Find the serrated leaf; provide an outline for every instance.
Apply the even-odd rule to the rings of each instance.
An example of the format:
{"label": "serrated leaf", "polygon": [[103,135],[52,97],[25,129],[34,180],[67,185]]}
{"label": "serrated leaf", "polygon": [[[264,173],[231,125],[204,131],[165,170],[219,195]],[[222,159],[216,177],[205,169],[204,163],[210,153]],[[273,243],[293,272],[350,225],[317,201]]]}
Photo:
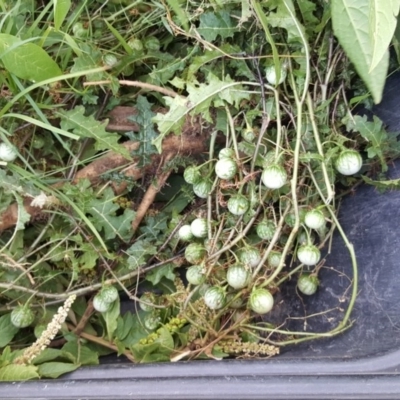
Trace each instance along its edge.
{"label": "serrated leaf", "polygon": [[123,215],[116,216],[116,212],[119,210],[120,206],[114,203],[115,196],[111,188],[107,188],[102,193],[101,198],[92,198],[88,205],[87,210],[92,216],[91,221],[98,231],[103,230],[104,234],[104,239],[107,240],[113,239],[117,236],[126,241],[130,239],[131,233],[131,223],[134,217],[135,213],[133,210],[125,209]]}
{"label": "serrated leaf", "polygon": [[[78,72],[98,67],[101,63],[102,58],[102,54],[100,50],[85,43],[81,44],[81,52],[79,56],[74,59],[74,64],[71,69],[71,72]],[[102,75],[100,72],[96,74],[91,76],[92,79],[96,79],[98,77]]]}
{"label": "serrated leaf", "polygon": [[371,93],[375,103],[379,103],[381,100],[389,64],[389,53],[386,47],[384,50],[384,54],[378,62],[374,62],[375,66],[373,70],[369,70],[373,63],[375,46],[373,38],[373,32],[370,32],[371,24],[371,19],[370,0],[333,0],[331,5],[333,30],[340,43],[350,60],[354,65],[357,72]]}
{"label": "serrated leaf", "polygon": [[152,255],[157,254],[157,247],[155,246],[149,241],[145,239],[141,239],[136,241],[126,252],[128,255],[128,265],[131,270],[134,270],[145,264],[148,258]]}
{"label": "serrated leaf", "polygon": [[146,274],[146,280],[151,282],[154,286],[158,284],[163,278],[165,278],[171,281],[175,280],[176,276],[174,272],[175,265],[170,263],[156,268],[152,270]]}
{"label": "serrated leaf", "polygon": [[53,378],[57,378],[62,375],[66,373],[71,372],[75,370],[81,366],[79,364],[75,364],[59,362],[48,362],[38,366],[38,371],[40,376],[42,377]]}
{"label": "serrated leaf", "polygon": [[197,30],[202,35],[204,39],[211,42],[216,40],[219,35],[223,39],[230,37],[232,37],[236,29],[232,22],[230,15],[227,11],[222,10],[217,12],[207,12],[203,13],[200,17],[200,24]]}
{"label": "serrated leaf", "polygon": [[55,30],[59,30],[67,14],[71,7],[71,1],[69,0],[54,0],[54,22]]}
{"label": "serrated leaf", "polygon": [[6,346],[10,343],[14,336],[18,331],[19,329],[12,324],[11,323],[10,317],[10,313],[9,313],[0,317],[0,348],[2,348]]}
{"label": "serrated leaf", "polygon": [[30,365],[24,365],[10,364],[6,366],[1,368],[0,369],[0,381],[24,381],[32,379],[36,379],[39,378],[37,367]]}
{"label": "serrated leaf", "polygon": [[156,215],[158,216],[149,216],[145,218],[145,223],[140,229],[141,233],[145,233],[147,237],[152,236],[152,239],[158,240],[160,237],[161,232],[166,231],[167,227],[167,223],[168,217],[165,213],[160,213]]}
{"label": "serrated leaf", "polygon": [[0,34],[0,59],[6,69],[18,77],[36,82],[52,78],[60,75],[63,73],[53,59],[48,55],[46,51],[39,46],[33,43],[22,43],[22,41],[12,35],[4,34]]}
{"label": "serrated leaf", "polygon": [[177,96],[174,98],[164,97],[166,105],[170,110],[165,114],[159,113],[154,117],[153,117],[152,121],[157,124],[160,134],[151,143],[156,147],[159,154],[163,153],[162,152],[162,142],[166,135],[172,131],[172,132],[176,133],[180,132],[184,122],[184,116],[190,112],[188,100],[183,97]]}
{"label": "serrated leaf", "polygon": [[[298,41],[302,43],[302,39],[299,30],[300,28],[305,37],[305,30],[298,20],[294,19],[295,11],[294,6],[291,0],[285,0],[280,2],[275,12],[270,12],[267,17],[267,21],[270,26],[277,28],[277,27],[285,29],[287,31],[288,39],[289,43]],[[288,11],[291,10],[291,12]]]}
{"label": "serrated leaf", "polygon": [[367,116],[360,116],[356,115],[353,119],[348,121],[347,128],[353,131],[359,132],[364,139],[369,143],[366,150],[367,150],[368,158],[373,158],[376,156],[378,157],[381,163],[382,167],[382,171],[387,171],[388,168],[385,159],[383,151],[387,146],[388,138],[387,134],[383,128],[382,122],[375,115],[372,121],[368,121]]}
{"label": "serrated leaf", "polygon": [[389,46],[395,31],[397,23],[397,16],[399,12],[400,2],[399,0],[371,0],[370,2],[369,21],[370,25],[369,29],[373,50],[371,63],[369,67],[369,71],[372,71],[379,63],[384,56]]}
{"label": "serrated leaf", "polygon": [[217,107],[223,106],[225,102],[238,107],[241,101],[249,98],[249,94],[244,92],[240,83],[232,80],[228,74],[222,82],[215,74],[209,73],[206,83],[199,83],[195,81],[187,82],[187,90],[188,94],[187,98],[180,97],[170,98],[165,96],[165,100],[169,109],[168,113],[164,114],[158,113],[152,120],[157,123],[160,134],[153,142],[161,154],[162,139],[171,131],[176,133],[180,132],[186,115],[192,115],[201,114],[204,119],[212,123],[210,108],[212,104]]}
{"label": "serrated leaf", "polygon": [[309,0],[303,0],[299,2],[297,2],[297,4],[302,17],[303,26],[305,27],[306,31],[311,33],[315,31],[316,31],[317,28],[319,24],[319,19],[314,15],[314,11],[315,11],[317,7],[315,3]]}
{"label": "serrated leaf", "polygon": [[382,192],[386,191],[387,190],[400,190],[400,179],[396,179],[377,181],[373,180],[366,176],[361,176],[364,181],[364,182],[375,187]]}
{"label": "serrated leaf", "polygon": [[83,138],[90,138],[95,139],[95,144],[94,146],[97,151],[110,150],[122,155],[128,159],[130,159],[130,155],[126,148],[119,144],[118,141],[120,139],[120,135],[116,133],[107,132],[106,127],[108,123],[108,120],[101,122],[96,120],[93,115],[85,116],[85,108],[82,106],[78,106],[73,109],[68,111],[60,110],[56,113],[61,119],[61,127],[66,130],[70,130],[77,135]]}

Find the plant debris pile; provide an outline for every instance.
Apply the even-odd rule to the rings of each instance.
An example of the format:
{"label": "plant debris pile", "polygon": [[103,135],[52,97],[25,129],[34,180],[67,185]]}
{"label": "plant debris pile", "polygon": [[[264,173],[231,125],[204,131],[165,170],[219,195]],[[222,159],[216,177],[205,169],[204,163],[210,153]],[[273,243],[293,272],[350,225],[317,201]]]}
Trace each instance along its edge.
{"label": "plant debris pile", "polygon": [[[99,356],[116,353],[138,363],[202,358],[271,357],[284,346],[338,334],[352,326],[350,317],[357,293],[357,257],[337,217],[340,198],[363,180],[382,177],[399,150],[396,135],[387,133],[377,117],[370,120],[353,112],[355,106],[371,107],[372,99],[333,35],[329,2],[302,0],[203,2],[112,1],[52,2],[24,0],[0,10],[0,91],[0,161],[0,308],[0,380],[56,377],[84,365],[99,363]],[[341,234],[352,260],[352,273],[341,301],[333,308],[341,317],[325,331],[311,329],[314,324],[307,324],[307,297],[317,294],[333,232]],[[287,285],[296,286],[292,294],[303,302],[304,330],[290,330],[290,318],[278,306]],[[121,314],[121,296],[130,301],[130,309]],[[320,311],[328,318],[333,309]]]}

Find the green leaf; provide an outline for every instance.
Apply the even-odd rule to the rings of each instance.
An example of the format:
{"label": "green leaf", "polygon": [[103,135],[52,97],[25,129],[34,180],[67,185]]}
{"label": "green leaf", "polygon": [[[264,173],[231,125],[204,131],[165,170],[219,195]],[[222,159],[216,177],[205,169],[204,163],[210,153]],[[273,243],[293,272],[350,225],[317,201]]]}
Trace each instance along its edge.
{"label": "green leaf", "polygon": [[87,347],[77,339],[75,339],[68,342],[63,346],[61,350],[71,354],[75,359],[75,364],[82,365],[95,365],[99,364],[98,354]]}
{"label": "green leaf", "polygon": [[57,378],[61,375],[75,370],[81,366],[79,364],[75,364],[59,362],[48,362],[38,366],[38,371],[40,376],[42,377],[53,378]]}
{"label": "green leaf", "polygon": [[71,363],[75,363],[75,357],[71,354],[65,351],[59,349],[47,348],[41,352],[38,356],[34,358],[33,363],[35,365],[46,363],[57,360],[59,361],[63,361]]}
{"label": "green leaf", "polygon": [[[373,15],[370,5],[370,0],[333,0],[331,5],[332,9],[332,22],[334,32],[340,43],[350,60],[354,65],[356,70],[370,91],[375,103],[379,103],[381,100],[389,63],[389,53],[386,47],[383,49],[384,53],[378,62],[377,57],[375,51],[375,42],[374,35],[380,36],[380,32],[371,32],[372,21],[374,18],[380,19],[378,15]],[[374,63],[374,69],[370,69]]]}
{"label": "green leaf", "polygon": [[113,301],[111,308],[106,312],[102,314],[104,319],[106,323],[107,335],[109,341],[111,342],[115,331],[116,331],[118,323],[118,319],[120,316],[120,302],[118,298],[114,303]]}
{"label": "green leaf", "polygon": [[203,13],[200,17],[200,24],[197,30],[203,37],[206,41],[213,42],[219,36],[223,39],[230,37],[232,37],[236,29],[233,24],[230,16],[227,11],[220,11],[218,12],[207,12]]}
{"label": "green leaf", "polygon": [[36,379],[39,378],[39,373],[38,375],[37,367],[30,365],[24,365],[10,364],[6,366],[1,368],[0,369],[0,381],[24,381],[32,379]]}
{"label": "green leaf", "polygon": [[134,270],[145,264],[148,258],[152,255],[157,254],[157,247],[153,245],[151,241],[144,239],[139,239],[125,252],[129,255],[128,260],[129,269]]}
{"label": "green leaf", "polygon": [[179,96],[174,98],[164,97],[169,110],[166,114],[158,113],[152,120],[157,123],[160,134],[153,142],[161,154],[161,147],[163,138],[171,131],[176,133],[180,132],[186,116],[191,115],[201,114],[206,121],[212,122],[210,108],[212,104],[217,107],[221,106],[225,103],[238,106],[243,99],[249,99],[249,94],[244,92],[241,83],[232,80],[228,74],[223,81],[213,74],[209,72],[206,83],[199,83],[195,81],[187,81],[187,89],[188,95],[186,99]]}
{"label": "green leaf", "polygon": [[[81,45],[81,49],[82,51],[80,55],[74,59],[74,64],[71,69],[71,73],[84,71],[98,67],[102,65],[102,55],[101,51],[95,48],[86,43]],[[101,80],[107,78],[107,74],[102,72],[92,74],[88,75],[92,81]]]}
{"label": "green leaf", "polygon": [[156,114],[151,111],[152,103],[149,103],[145,96],[139,96],[136,103],[137,115],[131,115],[128,119],[138,124],[140,129],[138,133],[133,133],[129,135],[131,140],[139,141],[140,145],[138,149],[132,152],[132,155],[139,156],[139,162],[138,166],[142,167],[152,163],[151,154],[157,154],[157,148],[153,145],[152,141],[158,137],[158,133],[154,128],[154,123],[152,119]]}
{"label": "green leaf", "polygon": [[130,155],[126,148],[119,144],[118,143],[120,136],[116,133],[107,132],[106,127],[108,123],[108,119],[102,122],[98,121],[91,115],[85,117],[85,108],[82,106],[78,106],[73,109],[68,111],[60,110],[56,113],[61,119],[61,125],[62,129],[71,131],[80,137],[85,138],[91,138],[96,140],[94,146],[96,151],[111,150],[122,155],[128,159],[130,159]]}
{"label": "green leaf", "polygon": [[115,334],[118,340],[123,341],[128,335],[133,326],[134,322],[132,313],[128,312],[127,311],[124,315],[119,317],[117,321],[117,328]]}
{"label": "green leaf", "polygon": [[145,363],[160,362],[169,361],[170,359],[168,355],[158,351],[160,348],[160,343],[145,344],[143,345],[139,343],[131,346],[131,351],[134,356],[135,360],[139,363]]}
{"label": "green leaf", "polygon": [[371,38],[373,50],[371,63],[368,70],[372,71],[376,67],[385,55],[392,39],[397,25],[397,16],[399,12],[400,4],[400,0],[370,0],[369,21],[370,25],[369,30]]}
{"label": "green leaf", "polygon": [[145,338],[148,334],[144,326],[142,321],[145,314],[145,311],[138,310],[138,314],[126,313],[124,316],[124,327],[117,329],[116,335],[123,343],[127,348],[139,342],[139,340]]}
{"label": "green leaf", "polygon": [[59,30],[67,14],[71,7],[71,1],[69,0],[54,0],[54,20],[55,30]]}
{"label": "green leaf", "polygon": [[396,179],[388,180],[377,181],[373,180],[366,176],[362,176],[362,179],[368,184],[374,186],[382,192],[383,192],[387,190],[400,190],[400,179]]}
{"label": "green leaf", "polygon": [[[296,14],[295,13],[294,5],[291,0],[285,0],[280,2],[275,12],[270,12],[267,17],[267,21],[269,25],[276,28],[278,27],[286,30],[288,35],[288,43],[298,42],[302,43],[302,39],[299,30],[299,26],[305,37],[304,27],[292,16]],[[291,10],[292,14],[288,11]]]}
{"label": "green leaf", "polygon": [[12,324],[11,323],[10,317],[10,313],[9,313],[0,317],[0,348],[2,348],[6,346],[10,343],[14,336],[18,331],[19,329]]}
{"label": "green leaf", "polygon": [[131,350],[136,360],[140,363],[145,363],[163,361],[170,361],[170,355],[174,349],[174,340],[169,330],[163,326],[157,330],[158,338],[152,343],[143,345],[139,343],[131,346]]}
{"label": "green leaf", "polygon": [[90,219],[98,231],[103,230],[104,234],[104,239],[107,240],[113,239],[117,236],[126,242],[131,238],[131,224],[135,214],[134,210],[125,209],[123,214],[116,217],[116,213],[121,207],[114,202],[115,196],[111,188],[107,188],[102,192],[102,196],[99,198],[94,198],[89,202],[87,210],[92,216]]}
{"label": "green leaf", "polygon": [[160,233],[167,230],[167,221],[169,217],[164,213],[160,213],[156,215],[158,216],[151,216],[151,215],[145,218],[145,223],[140,229],[141,232],[147,234],[147,236],[151,236],[156,240],[160,238]]}
{"label": "green leaf", "polygon": [[367,116],[360,116],[356,115],[352,120],[350,118],[347,124],[347,129],[354,131],[359,132],[364,139],[368,142],[367,151],[368,158],[372,159],[377,156],[380,160],[382,167],[382,171],[387,171],[388,167],[384,155],[384,149],[387,148],[388,137],[386,132],[383,127],[382,121],[374,115],[373,121],[368,121]]}
{"label": "green leaf", "polygon": [[36,82],[52,78],[61,75],[62,73],[60,69],[53,59],[39,46],[33,43],[24,43],[14,36],[6,34],[0,34],[0,59],[6,69],[18,77]]}
{"label": "green leaf", "polygon": [[188,17],[187,17],[185,9],[181,6],[181,2],[177,0],[167,0],[168,5],[170,6],[176,15],[177,18],[186,31],[190,30],[189,29],[189,24]]}
{"label": "green leaf", "polygon": [[163,278],[173,281],[175,280],[176,276],[174,272],[175,265],[171,263],[155,268],[146,274],[146,280],[151,282],[154,286],[158,284],[162,279]]}

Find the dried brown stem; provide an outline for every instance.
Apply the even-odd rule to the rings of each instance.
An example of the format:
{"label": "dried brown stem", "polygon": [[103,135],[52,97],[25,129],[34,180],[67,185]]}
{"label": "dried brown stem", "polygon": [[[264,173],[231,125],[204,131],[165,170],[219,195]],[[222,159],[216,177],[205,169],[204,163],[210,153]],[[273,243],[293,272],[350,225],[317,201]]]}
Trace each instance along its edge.
{"label": "dried brown stem", "polygon": [[[172,170],[168,170],[158,175],[156,182],[151,183],[146,192],[136,212],[136,216],[132,222],[132,233],[136,232],[136,231],[148,210],[151,205],[152,205],[157,194],[164,185],[170,174]],[[166,165],[170,161],[174,155],[170,152],[165,159],[161,163],[160,169]]]}
{"label": "dried brown stem", "polygon": [[[119,84],[121,85],[137,87],[150,90],[152,91],[156,91],[171,97],[176,97],[180,95],[172,90],[161,87],[151,84],[143,82],[138,81],[120,80],[119,79]],[[86,82],[82,85],[87,86],[92,86],[96,85],[96,86],[100,85],[109,84],[113,82],[110,80],[103,80],[101,81],[96,81]]]}

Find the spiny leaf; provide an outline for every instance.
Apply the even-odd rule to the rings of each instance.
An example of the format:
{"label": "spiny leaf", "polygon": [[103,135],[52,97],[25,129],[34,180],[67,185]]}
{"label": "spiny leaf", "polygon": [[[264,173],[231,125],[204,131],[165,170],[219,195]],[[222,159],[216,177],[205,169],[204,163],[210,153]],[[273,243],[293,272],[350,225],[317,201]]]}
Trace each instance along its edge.
{"label": "spiny leaf", "polygon": [[388,167],[386,163],[383,151],[387,145],[388,140],[388,136],[383,127],[382,121],[381,121],[376,117],[374,117],[373,121],[368,121],[366,116],[360,116],[356,115],[353,119],[348,121],[347,128],[353,131],[359,132],[364,139],[369,143],[367,149],[368,158],[373,158],[376,156],[379,158],[382,166],[382,171],[387,171]]}
{"label": "spiny leaf", "polygon": [[91,138],[95,139],[95,149],[98,151],[107,150],[111,150],[124,156],[128,159],[130,158],[129,152],[124,147],[118,143],[120,136],[115,133],[107,132],[105,129],[109,120],[102,122],[98,121],[91,115],[85,117],[85,108],[82,106],[78,106],[69,111],[61,110],[56,113],[61,119],[61,125],[62,129],[74,131],[72,132],[83,138]]}
{"label": "spiny leaf", "polygon": [[205,40],[212,42],[219,36],[223,39],[230,37],[232,37],[236,29],[233,24],[229,14],[227,11],[220,11],[218,12],[207,12],[203,13],[200,17],[200,24],[197,30],[203,36]]}
{"label": "spiny leaf", "polygon": [[91,220],[96,229],[104,231],[104,239],[107,240],[113,239],[117,236],[124,240],[129,240],[131,235],[131,223],[134,217],[135,213],[133,210],[126,209],[122,215],[116,217],[116,213],[120,207],[116,204],[113,201],[115,197],[111,188],[107,188],[102,194],[101,198],[93,198],[90,202],[87,210],[92,216]]}
{"label": "spiny leaf", "polygon": [[157,123],[160,134],[153,142],[161,154],[161,145],[164,137],[171,132],[179,133],[181,129],[186,115],[192,115],[201,114],[205,120],[212,122],[210,111],[211,104],[218,107],[227,103],[238,107],[241,101],[249,98],[249,94],[244,92],[240,83],[232,80],[228,74],[223,81],[211,73],[208,74],[206,83],[199,83],[195,81],[187,82],[187,90],[188,94],[187,98],[179,97],[171,98],[165,97],[166,102],[169,107],[168,113],[164,114],[159,113],[152,119]]}
{"label": "spiny leaf", "polygon": [[153,245],[151,241],[144,239],[140,239],[135,242],[126,252],[128,255],[128,263],[130,270],[134,270],[138,268],[144,264],[151,255],[157,254],[157,247]]}
{"label": "spiny leaf", "polygon": [[138,124],[140,129],[138,133],[129,135],[131,140],[135,140],[140,142],[140,147],[131,154],[139,156],[139,162],[138,166],[142,167],[151,163],[151,154],[157,154],[157,148],[153,145],[153,141],[157,138],[158,134],[154,127],[154,123],[152,119],[156,114],[151,111],[152,103],[149,103],[145,96],[139,96],[136,103],[137,115],[131,115],[128,119]]}
{"label": "spiny leaf", "polygon": [[362,176],[362,179],[368,184],[376,187],[379,191],[383,192],[389,190],[400,190],[400,179],[396,179],[377,181],[373,180],[366,176]]}
{"label": "spiny leaf", "polygon": [[155,269],[146,274],[146,280],[151,282],[154,286],[158,284],[163,279],[161,278],[165,278],[171,281],[174,281],[176,277],[174,272],[173,272],[175,267],[174,264],[170,263],[165,265],[158,267]]}

